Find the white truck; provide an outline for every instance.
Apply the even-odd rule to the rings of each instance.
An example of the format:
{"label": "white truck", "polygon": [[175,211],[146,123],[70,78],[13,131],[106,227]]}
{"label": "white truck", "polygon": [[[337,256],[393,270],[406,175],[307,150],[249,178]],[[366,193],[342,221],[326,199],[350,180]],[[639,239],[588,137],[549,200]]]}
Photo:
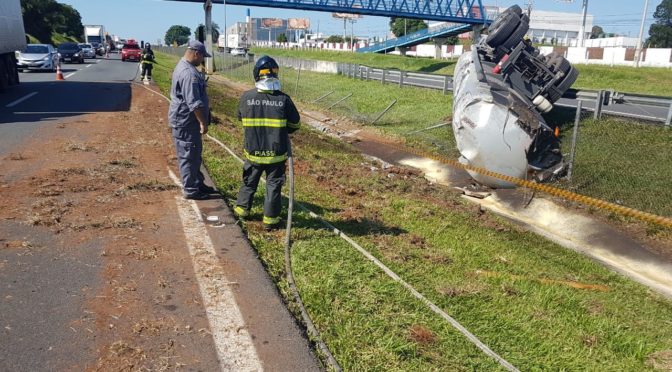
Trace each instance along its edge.
{"label": "white truck", "polygon": [[[237,48],[248,48],[249,46],[246,34],[227,34],[228,41],[228,45],[226,46],[230,49]],[[224,47],[223,42],[224,41],[223,36],[220,36],[219,43],[220,47]]]}
{"label": "white truck", "polygon": [[26,46],[26,39],[21,9],[20,0],[4,0],[0,2],[0,42],[0,92],[9,86],[19,84],[19,79],[15,52],[24,50]]}
{"label": "white truck", "polygon": [[103,44],[105,41],[105,37],[104,26],[100,25],[84,25],[84,31],[85,43],[90,44],[94,43]]}
{"label": "white truck", "polygon": [[[529,29],[529,17],[515,4],[499,15],[489,28],[489,34],[460,57],[455,67],[453,89],[453,131],[460,154],[460,162],[466,165],[502,175],[523,179],[534,179],[539,182],[549,181],[561,175],[567,169],[562,154],[557,130],[546,123],[542,113],[547,113],[577,79],[579,73],[561,54],[553,53],[543,56],[525,36]],[[513,183],[505,181],[505,177],[490,177],[486,171],[469,170],[470,175],[479,183],[495,188],[505,188],[516,187]]]}

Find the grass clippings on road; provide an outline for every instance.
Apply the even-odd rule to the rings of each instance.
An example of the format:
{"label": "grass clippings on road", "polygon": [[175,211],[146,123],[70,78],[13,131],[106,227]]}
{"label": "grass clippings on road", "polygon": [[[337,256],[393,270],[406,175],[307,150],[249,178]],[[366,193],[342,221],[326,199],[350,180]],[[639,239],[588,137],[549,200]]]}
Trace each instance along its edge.
{"label": "grass clippings on road", "polygon": [[[354,239],[440,307],[460,321],[490,347],[521,369],[600,370],[638,370],[646,368],[672,346],[672,303],[580,255],[567,250],[462,201],[458,194],[430,183],[417,175],[364,159],[350,146],[305,128],[292,138],[296,163],[296,200],[315,211]],[[294,213],[294,276],[311,317],[340,364],[347,370],[492,370],[500,367],[368,261],[302,211]],[[249,238],[282,292],[289,298],[284,275],[282,232],[265,233],[260,222],[263,187],[259,189],[250,221],[242,222]],[[217,85],[209,84],[215,113],[224,124],[212,127],[210,133],[241,154],[242,129],[236,123],[234,112],[238,97]],[[204,155],[209,170],[226,199],[234,200],[241,181],[241,165],[220,148],[209,142]],[[587,286],[583,290],[565,283],[579,283]]]}

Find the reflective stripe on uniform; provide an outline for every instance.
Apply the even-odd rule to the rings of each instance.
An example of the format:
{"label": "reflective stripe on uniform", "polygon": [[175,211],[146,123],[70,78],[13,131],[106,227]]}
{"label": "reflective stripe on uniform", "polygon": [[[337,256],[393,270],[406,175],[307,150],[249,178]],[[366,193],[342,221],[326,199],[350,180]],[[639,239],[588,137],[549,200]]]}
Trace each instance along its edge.
{"label": "reflective stripe on uniform", "polygon": [[267,225],[273,225],[277,224],[281,222],[281,217],[271,217],[263,216],[263,223]]}
{"label": "reflective stripe on uniform", "polygon": [[255,163],[260,164],[272,164],[277,163],[283,161],[287,159],[287,154],[285,154],[277,156],[267,157],[255,156],[248,153],[247,150],[244,150],[244,154],[247,159]]}
{"label": "reflective stripe on uniform", "polygon": [[244,127],[270,127],[281,128],[287,126],[287,119],[280,119],[258,118],[242,118],[242,122]]}
{"label": "reflective stripe on uniform", "polygon": [[287,123],[287,126],[291,128],[298,128],[296,129],[300,128],[300,123]]}

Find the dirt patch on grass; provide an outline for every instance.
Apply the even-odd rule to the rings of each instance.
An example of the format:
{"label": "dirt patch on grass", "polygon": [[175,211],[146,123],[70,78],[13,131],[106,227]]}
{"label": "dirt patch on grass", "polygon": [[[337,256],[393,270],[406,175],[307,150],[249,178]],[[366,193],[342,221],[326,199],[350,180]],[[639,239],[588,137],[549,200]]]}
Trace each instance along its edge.
{"label": "dirt patch on grass", "polygon": [[428,345],[432,344],[436,342],[436,337],[432,331],[424,326],[423,325],[415,324],[409,330],[409,338],[414,342],[421,345]]}
{"label": "dirt patch on grass", "polygon": [[672,371],[672,350],[662,350],[664,351],[659,351],[649,355],[647,358],[647,364],[655,370],[666,371]]}

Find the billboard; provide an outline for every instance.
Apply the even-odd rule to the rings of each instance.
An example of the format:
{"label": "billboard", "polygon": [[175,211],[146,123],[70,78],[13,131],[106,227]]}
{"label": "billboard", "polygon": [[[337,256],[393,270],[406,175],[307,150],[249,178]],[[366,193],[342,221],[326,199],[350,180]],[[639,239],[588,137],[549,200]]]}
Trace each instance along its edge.
{"label": "billboard", "polygon": [[283,21],[282,19],[274,18],[262,18],[261,22],[261,26],[263,27],[270,28],[282,28],[283,26]]}
{"label": "billboard", "polygon": [[311,27],[310,26],[310,20],[306,18],[289,18],[288,21],[288,29],[306,30]]}
{"label": "billboard", "polygon": [[334,18],[338,18],[355,19],[362,18],[362,15],[358,14],[342,13],[332,13],[332,17]]}

